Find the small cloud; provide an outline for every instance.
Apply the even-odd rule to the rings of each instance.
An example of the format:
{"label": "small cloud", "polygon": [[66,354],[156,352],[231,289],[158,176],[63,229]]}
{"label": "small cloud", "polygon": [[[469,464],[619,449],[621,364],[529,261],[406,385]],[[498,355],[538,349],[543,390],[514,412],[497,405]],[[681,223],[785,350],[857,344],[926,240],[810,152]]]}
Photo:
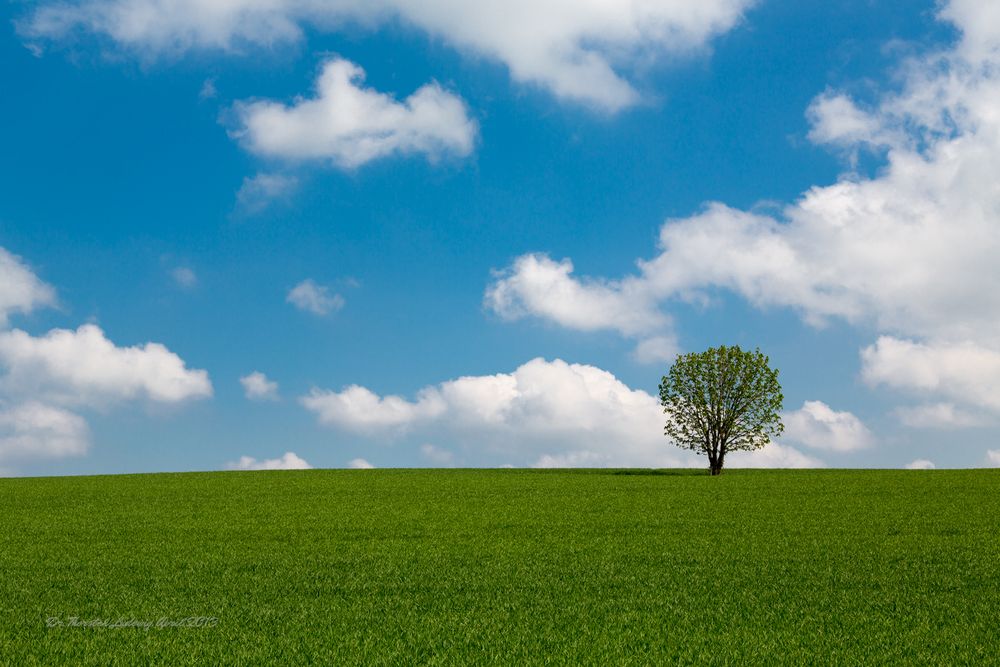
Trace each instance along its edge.
{"label": "small cloud", "polygon": [[583,450],[554,455],[544,454],[533,464],[533,468],[585,468],[610,467],[611,463],[609,456],[602,454]]}
{"label": "small cloud", "polygon": [[199,98],[203,100],[212,99],[217,97],[218,92],[216,87],[214,78],[209,78],[204,81],[199,92]]}
{"label": "small cloud", "polygon": [[305,311],[321,316],[326,316],[342,308],[346,302],[341,295],[331,292],[328,287],[319,285],[311,279],[306,279],[294,287],[287,295],[286,301]]}
{"label": "small cloud", "polygon": [[635,359],[641,363],[673,362],[680,350],[675,336],[655,336],[640,341],[636,347],[634,354]]}
{"label": "small cloud", "polygon": [[402,102],[390,95],[364,86],[365,72],[354,63],[333,57],[323,64],[315,87],[316,96],[312,98],[297,97],[290,107],[278,101],[261,99],[237,102],[229,113],[236,121],[229,134],[249,151],[257,155],[289,161],[309,161],[326,162],[343,169],[353,169],[374,160],[392,155],[424,154],[432,163],[444,155],[468,156],[475,146],[479,125],[469,116],[465,101],[433,82],[424,85]]}
{"label": "small cloud", "polygon": [[360,280],[352,276],[347,276],[342,278],[341,278],[339,282],[346,287],[355,289],[360,288],[362,284]]}
{"label": "small cloud", "polygon": [[936,468],[935,464],[931,461],[926,459],[917,459],[905,465],[905,469],[912,470],[931,470]]}
{"label": "small cloud", "polygon": [[245,177],[236,195],[236,212],[248,215],[252,215],[260,213],[276,202],[288,199],[298,189],[299,181],[297,177],[278,173],[259,173],[251,177]]}
{"label": "small cloud", "polygon": [[784,415],[785,435],[789,440],[814,448],[845,452],[866,448],[873,444],[874,439],[868,428],[852,413],[845,411],[841,412],[835,411],[821,401],[805,401],[802,408]]}
{"label": "small cloud", "polygon": [[256,401],[271,400],[278,400],[278,386],[277,382],[268,380],[266,375],[257,371],[253,372],[240,378],[240,382],[244,389],[245,395],[247,399]]}
{"label": "small cloud", "polygon": [[987,461],[989,466],[994,467],[1000,467],[1000,450],[987,450]]}
{"label": "small cloud", "polygon": [[373,469],[376,467],[366,460],[362,458],[355,458],[347,463],[348,468],[357,470],[364,469]]}
{"label": "small cloud", "polygon": [[423,444],[420,449],[422,455],[431,462],[440,465],[450,465],[453,460],[453,455],[450,451],[436,447],[430,444]]}
{"label": "small cloud", "polygon": [[731,468],[820,468],[826,466],[823,461],[807,455],[792,447],[774,442],[770,442],[762,448],[754,451],[738,451],[728,455],[726,459],[726,465]]}
{"label": "small cloud", "polygon": [[0,328],[6,328],[9,316],[13,313],[28,313],[40,307],[57,307],[57,300],[54,288],[40,280],[26,263],[19,257],[0,247],[0,299]]}
{"label": "small cloud", "polygon": [[311,469],[312,466],[293,452],[289,451],[279,458],[274,459],[258,460],[249,456],[243,456],[238,461],[227,464],[227,469],[232,470],[286,470]]}
{"label": "small cloud", "polygon": [[55,459],[85,454],[89,446],[89,430],[84,418],[64,409],[34,401],[0,409],[0,461],[27,459]]}
{"label": "small cloud", "polygon": [[191,268],[184,266],[180,266],[170,270],[170,276],[178,286],[184,289],[192,289],[197,285],[198,281],[197,276]]}
{"label": "small cloud", "polygon": [[893,412],[903,425],[913,428],[966,428],[986,425],[988,421],[977,415],[961,409],[950,403],[934,403],[930,404],[898,408]]}

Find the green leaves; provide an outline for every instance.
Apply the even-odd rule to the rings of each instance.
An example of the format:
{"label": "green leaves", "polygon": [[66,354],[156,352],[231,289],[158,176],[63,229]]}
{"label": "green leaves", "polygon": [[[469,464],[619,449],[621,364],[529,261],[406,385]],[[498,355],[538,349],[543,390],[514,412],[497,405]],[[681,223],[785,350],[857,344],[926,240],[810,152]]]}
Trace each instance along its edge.
{"label": "green leaves", "polygon": [[659,387],[660,398],[667,418],[664,433],[680,447],[707,454],[713,474],[720,473],[725,455],[730,451],[759,449],[784,432],[780,417],[783,399],[777,370],[769,367],[769,358],[757,349],[752,352],[743,350],[738,346],[720,346],[703,352],[680,355],[663,378]]}

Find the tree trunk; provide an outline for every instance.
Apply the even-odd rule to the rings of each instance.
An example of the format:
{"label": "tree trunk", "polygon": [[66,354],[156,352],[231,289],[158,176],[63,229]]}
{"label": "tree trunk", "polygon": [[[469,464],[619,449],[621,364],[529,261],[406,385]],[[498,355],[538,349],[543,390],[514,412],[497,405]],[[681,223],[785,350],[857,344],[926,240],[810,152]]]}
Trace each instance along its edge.
{"label": "tree trunk", "polygon": [[720,451],[716,456],[712,458],[710,470],[712,476],[720,475],[722,472],[725,453]]}
{"label": "tree trunk", "polygon": [[722,475],[722,462],[726,460],[726,446],[722,444],[712,463],[712,475]]}

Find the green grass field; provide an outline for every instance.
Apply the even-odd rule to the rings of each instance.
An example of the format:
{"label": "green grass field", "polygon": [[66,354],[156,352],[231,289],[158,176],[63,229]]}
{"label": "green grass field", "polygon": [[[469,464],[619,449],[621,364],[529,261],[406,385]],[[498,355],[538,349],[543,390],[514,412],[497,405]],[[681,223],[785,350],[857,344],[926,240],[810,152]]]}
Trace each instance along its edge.
{"label": "green grass field", "polygon": [[[173,474],[0,480],[0,662],[7,664],[184,664],[490,662],[515,663],[996,663],[1000,640],[1000,471],[729,471],[715,479],[700,471],[315,471]],[[192,617],[217,618],[183,627],[156,627]],[[155,624],[151,627],[100,627],[122,621]]]}

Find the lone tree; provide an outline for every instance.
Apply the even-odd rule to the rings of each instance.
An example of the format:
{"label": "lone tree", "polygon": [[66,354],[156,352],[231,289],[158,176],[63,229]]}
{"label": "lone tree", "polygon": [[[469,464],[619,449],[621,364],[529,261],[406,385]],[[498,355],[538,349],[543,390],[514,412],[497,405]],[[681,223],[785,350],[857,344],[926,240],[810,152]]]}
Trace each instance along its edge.
{"label": "lone tree", "polygon": [[778,370],[769,368],[769,359],[758,349],[752,352],[743,350],[737,346],[722,346],[699,353],[679,355],[659,386],[661,403],[667,416],[665,432],[678,446],[708,455],[711,475],[721,474],[726,454],[732,451],[760,449],[784,429],[780,419],[783,397],[778,379]]}

